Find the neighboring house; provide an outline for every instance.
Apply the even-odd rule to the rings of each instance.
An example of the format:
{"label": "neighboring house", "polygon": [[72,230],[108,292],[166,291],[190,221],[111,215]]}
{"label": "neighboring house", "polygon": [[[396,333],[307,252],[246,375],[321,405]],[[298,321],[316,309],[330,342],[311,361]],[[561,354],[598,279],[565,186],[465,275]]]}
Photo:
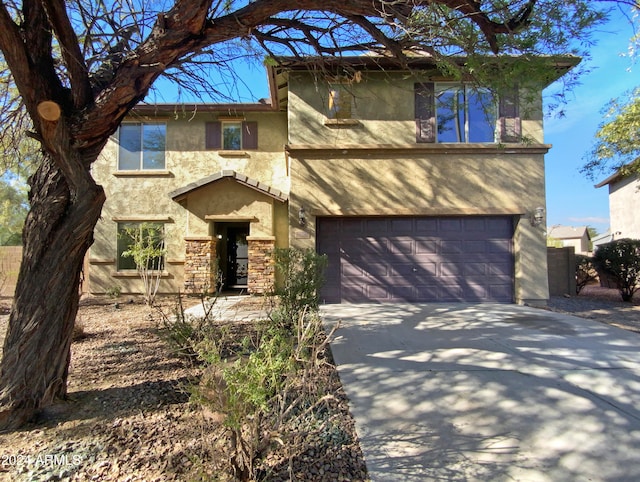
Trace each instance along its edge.
{"label": "neighboring house", "polygon": [[[389,58],[365,56],[313,63],[289,60],[268,69],[272,98],[264,103],[225,105],[137,105],[93,166],[95,178],[106,190],[107,198],[90,255],[91,292],[102,293],[117,285],[124,292],[140,292],[142,288],[130,261],[120,255],[127,247],[125,229],[151,223],[163,229],[167,251],[160,291],[196,293],[212,289],[217,282],[257,294],[272,289],[274,278],[271,253],[274,247],[310,248],[328,255],[327,283],[321,294],[322,301],[459,301],[544,302],[548,297],[543,208],[545,203],[544,155],[550,147],[543,143],[541,85],[498,99],[442,76],[430,58],[414,59],[410,70],[400,70]],[[554,62],[548,84],[576,64],[575,58]]]}
{"label": "neighboring house", "polygon": [[555,225],[548,230],[548,237],[554,240],[560,240],[562,247],[574,247],[576,254],[582,254],[586,255],[591,251],[590,246],[590,241],[591,241],[587,226],[574,227],[570,226]]}
{"label": "neighboring house", "polygon": [[612,234],[612,239],[619,239],[623,238],[640,239],[640,218],[637,214],[637,208],[640,204],[640,176],[636,173],[625,173],[624,169],[618,171],[594,187],[599,188],[608,185],[609,191],[610,231]]}
{"label": "neighboring house", "polygon": [[613,240],[613,237],[610,230],[607,230],[605,233],[599,234],[594,237],[591,239],[593,250],[594,253],[600,245],[607,243]]}

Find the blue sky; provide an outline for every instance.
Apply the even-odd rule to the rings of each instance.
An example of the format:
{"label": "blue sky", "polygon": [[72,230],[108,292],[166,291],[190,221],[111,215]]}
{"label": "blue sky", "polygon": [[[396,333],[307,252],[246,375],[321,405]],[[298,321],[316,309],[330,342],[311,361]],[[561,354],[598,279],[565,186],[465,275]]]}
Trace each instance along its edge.
{"label": "blue sky", "polygon": [[[545,118],[545,142],[554,145],[546,156],[547,206],[547,223],[549,227],[558,224],[572,226],[592,225],[601,234],[609,228],[608,190],[606,186],[595,190],[594,183],[578,171],[586,162],[584,157],[593,144],[594,135],[603,119],[602,110],[610,100],[621,95],[640,84],[640,58],[634,66],[630,58],[621,56],[627,52],[633,29],[622,15],[616,14],[608,25],[600,29],[597,45],[591,49],[592,58],[587,65],[595,70],[581,78],[581,83],[568,97],[568,103],[565,107],[566,116],[560,119],[553,117]],[[598,175],[597,182],[608,176]],[[553,86],[547,90],[553,91]]]}

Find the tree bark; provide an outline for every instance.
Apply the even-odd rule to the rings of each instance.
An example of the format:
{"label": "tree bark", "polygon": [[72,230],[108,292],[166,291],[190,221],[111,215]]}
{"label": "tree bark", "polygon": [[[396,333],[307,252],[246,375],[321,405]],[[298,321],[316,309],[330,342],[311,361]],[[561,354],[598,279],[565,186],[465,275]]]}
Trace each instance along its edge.
{"label": "tree bark", "polygon": [[9,323],[0,370],[0,430],[14,429],[28,421],[43,407],[66,397],[66,391],[72,333],[79,303],[79,283],[85,254],[93,241],[93,229],[99,218],[105,196],[101,187],[95,184],[87,170],[82,192],[71,192],[60,170],[48,157],[30,180],[31,190],[30,196],[31,210],[26,220],[22,263]]}

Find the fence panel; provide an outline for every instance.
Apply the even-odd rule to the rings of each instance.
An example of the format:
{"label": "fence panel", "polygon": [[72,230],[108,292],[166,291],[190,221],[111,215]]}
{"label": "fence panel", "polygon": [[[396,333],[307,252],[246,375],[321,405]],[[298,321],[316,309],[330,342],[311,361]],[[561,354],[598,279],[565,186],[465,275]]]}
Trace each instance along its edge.
{"label": "fence panel", "polygon": [[12,296],[15,290],[19,271],[22,254],[22,246],[0,246],[0,296]]}

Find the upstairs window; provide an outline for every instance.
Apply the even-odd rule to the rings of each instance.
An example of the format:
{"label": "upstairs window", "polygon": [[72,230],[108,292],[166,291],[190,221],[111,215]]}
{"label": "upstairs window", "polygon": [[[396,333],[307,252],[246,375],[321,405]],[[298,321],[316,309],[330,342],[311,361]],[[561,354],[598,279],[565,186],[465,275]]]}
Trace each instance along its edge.
{"label": "upstairs window", "polygon": [[437,142],[444,143],[495,143],[495,131],[496,125],[495,104],[491,93],[485,90],[474,90],[465,86],[451,86],[444,84],[436,84],[435,91],[435,105],[437,132]]}
{"label": "upstairs window", "polygon": [[241,150],[242,146],[242,122],[226,122],[222,124],[222,150]]}
{"label": "upstairs window", "polygon": [[166,124],[162,123],[124,123],[120,126],[119,133],[119,147],[118,170],[165,170],[166,132]]}
{"label": "upstairs window", "polygon": [[217,121],[206,123],[205,130],[205,139],[206,149],[232,151],[253,150],[258,148],[258,124],[254,121]]}
{"label": "upstairs window", "polygon": [[328,108],[328,118],[337,120],[352,119],[353,117],[353,96],[344,86],[335,86],[329,91]]}
{"label": "upstairs window", "polygon": [[443,83],[439,84],[429,83],[415,84],[416,143],[475,143],[520,142],[520,121],[517,102],[517,89],[505,94],[499,103],[488,89],[479,89],[460,84]]}

